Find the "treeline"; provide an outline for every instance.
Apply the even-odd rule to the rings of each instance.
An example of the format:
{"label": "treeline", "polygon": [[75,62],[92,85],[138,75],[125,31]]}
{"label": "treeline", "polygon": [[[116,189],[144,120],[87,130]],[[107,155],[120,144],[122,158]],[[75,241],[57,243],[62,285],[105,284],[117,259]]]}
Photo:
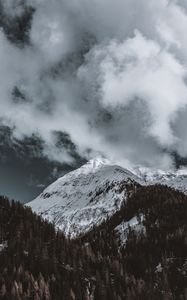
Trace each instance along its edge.
{"label": "treeline", "polygon": [[[57,232],[52,224],[47,223],[38,216],[32,213],[30,209],[17,202],[11,201],[3,197],[0,198],[0,299],[7,300],[21,299],[52,300],[135,300],[151,300],[165,300],[170,299],[183,300],[187,299],[187,197],[181,193],[164,186],[157,186],[142,187],[138,185],[130,184],[128,191],[128,196],[121,209],[97,228],[93,228],[90,232],[83,236],[71,241],[65,238],[61,232]],[[129,228],[127,234],[127,242],[123,245],[115,229],[122,221],[128,221],[135,216],[143,216],[144,231],[137,231]],[[122,184],[122,188],[128,188]]]}

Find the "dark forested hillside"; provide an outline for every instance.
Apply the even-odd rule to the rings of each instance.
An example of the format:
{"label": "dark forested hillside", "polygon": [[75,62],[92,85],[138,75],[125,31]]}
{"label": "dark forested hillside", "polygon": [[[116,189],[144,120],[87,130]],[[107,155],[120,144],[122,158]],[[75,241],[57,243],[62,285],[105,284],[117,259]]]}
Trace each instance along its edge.
{"label": "dark forested hillside", "polygon": [[[187,197],[182,194],[167,187],[158,185],[149,187],[133,186],[128,198],[121,209],[103,224],[75,240],[67,240],[62,233],[56,232],[53,226],[32,213],[30,209],[17,202],[10,202],[5,197],[0,197],[0,299],[9,300],[13,299],[72,300],[106,300],[139,299],[146,300],[187,299]],[[121,241],[117,232],[116,227],[123,222],[127,222],[136,216],[142,223],[144,230],[137,231],[134,227],[129,227],[126,231],[126,242]]]}

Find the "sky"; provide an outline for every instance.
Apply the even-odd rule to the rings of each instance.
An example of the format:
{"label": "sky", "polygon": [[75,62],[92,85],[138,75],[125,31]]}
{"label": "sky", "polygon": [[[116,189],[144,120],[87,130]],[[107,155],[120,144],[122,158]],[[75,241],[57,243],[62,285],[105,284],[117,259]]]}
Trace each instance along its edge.
{"label": "sky", "polygon": [[33,199],[48,184],[58,177],[75,168],[94,157],[103,156],[129,168],[139,165],[171,170],[176,164],[174,157],[187,158],[187,41],[186,37],[187,23],[187,0],[70,0],[0,0],[0,169],[0,193],[25,202]]}

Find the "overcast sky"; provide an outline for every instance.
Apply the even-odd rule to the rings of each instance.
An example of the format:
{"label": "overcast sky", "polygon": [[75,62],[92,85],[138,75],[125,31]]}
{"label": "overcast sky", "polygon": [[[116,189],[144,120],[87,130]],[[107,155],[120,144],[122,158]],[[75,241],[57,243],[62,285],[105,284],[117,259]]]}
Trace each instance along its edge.
{"label": "overcast sky", "polygon": [[[169,169],[174,167],[173,152],[182,157],[187,157],[187,41],[186,37],[187,27],[187,0],[181,0],[56,0],[1,0],[0,63],[0,124],[3,136],[0,149],[3,153],[0,159],[0,188],[2,192],[16,198],[22,198],[24,202],[33,198],[41,188],[59,176],[90,158],[101,155],[118,162],[124,166],[142,165],[159,168]],[[42,144],[32,146],[33,136]],[[10,128],[7,141],[6,127]],[[38,161],[32,167],[33,159]]]}

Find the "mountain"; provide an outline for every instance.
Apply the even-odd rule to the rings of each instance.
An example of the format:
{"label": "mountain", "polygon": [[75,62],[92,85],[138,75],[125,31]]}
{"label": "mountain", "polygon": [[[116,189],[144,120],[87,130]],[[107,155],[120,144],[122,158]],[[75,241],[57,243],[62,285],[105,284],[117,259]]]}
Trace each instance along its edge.
{"label": "mountain", "polygon": [[90,161],[78,169],[62,177],[45,189],[41,195],[33,201],[28,204],[32,209],[35,212],[54,224],[64,232],[67,236],[74,237],[91,229],[95,225],[99,225],[104,220],[120,208],[127,195],[127,190],[123,188],[125,185],[129,185],[140,180],[137,176],[119,166],[111,164],[110,162],[104,159],[96,159]]}
{"label": "mountain", "polygon": [[90,161],[78,169],[67,174],[60,178],[48,187],[34,200],[27,204],[35,212],[54,224],[58,228],[64,232],[66,236],[73,238],[90,230],[93,226],[97,226],[121,208],[132,188],[132,186],[162,184],[179,190],[180,191],[187,193],[187,171],[167,172],[159,170],[152,170],[144,168],[135,168],[133,172],[114,164],[107,160],[98,158]]}
{"label": "mountain", "polygon": [[74,239],[68,239],[51,224],[32,212],[30,208],[19,203],[0,197],[0,300],[115,300],[151,300],[170,300],[187,299],[187,238],[187,196],[169,187],[161,185],[142,186],[132,183],[129,190],[125,185],[122,189],[126,193],[126,197],[119,210],[86,233]]}
{"label": "mountain", "polygon": [[174,171],[169,171],[157,170],[148,168],[144,168],[140,167],[141,168],[135,168],[134,172],[141,178],[143,186],[144,185],[149,185],[158,184],[165,185],[180,191],[186,194],[187,194],[187,168],[181,169]]}

